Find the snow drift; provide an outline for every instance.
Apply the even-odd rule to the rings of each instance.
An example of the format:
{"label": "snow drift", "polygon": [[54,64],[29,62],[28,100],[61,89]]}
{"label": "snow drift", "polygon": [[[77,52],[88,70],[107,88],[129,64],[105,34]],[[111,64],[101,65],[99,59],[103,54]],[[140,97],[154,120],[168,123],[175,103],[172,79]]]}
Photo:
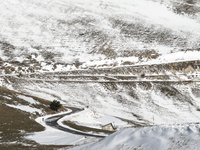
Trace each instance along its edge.
{"label": "snow drift", "polygon": [[199,136],[200,138],[199,131],[200,125],[198,124],[187,124],[183,125],[182,123],[182,125],[160,126],[151,127],[147,127],[135,129],[126,129],[119,132],[113,134],[107,137],[101,141],[85,146],[75,148],[72,150],[100,150],[104,149],[109,150],[125,150],[129,149],[136,150],[170,150],[168,149],[177,150],[198,150],[200,145],[199,141],[200,143]]}

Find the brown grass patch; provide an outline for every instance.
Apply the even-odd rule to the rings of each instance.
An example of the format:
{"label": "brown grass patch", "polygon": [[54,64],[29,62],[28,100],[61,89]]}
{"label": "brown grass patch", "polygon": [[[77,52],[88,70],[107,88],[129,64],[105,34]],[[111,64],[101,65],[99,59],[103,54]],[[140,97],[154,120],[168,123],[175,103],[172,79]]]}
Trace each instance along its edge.
{"label": "brown grass patch", "polygon": [[[27,112],[7,106],[6,104],[19,105],[27,105],[31,107],[37,108],[43,111],[44,114],[50,114],[57,113],[49,108],[50,101],[36,97],[16,92],[17,91],[10,90],[4,87],[0,87],[0,149],[12,150],[21,149],[42,149],[40,150],[47,149],[51,150],[58,148],[67,147],[65,146],[52,146],[40,145],[33,141],[27,140],[24,137],[29,134],[36,132],[43,131],[45,128],[41,125],[35,121],[35,118],[42,115],[43,114],[35,113],[31,113]],[[40,102],[37,104],[31,104],[28,102],[24,100],[17,97],[18,95],[22,95],[33,98],[35,101]],[[64,108],[62,108],[62,110],[67,110]]]}

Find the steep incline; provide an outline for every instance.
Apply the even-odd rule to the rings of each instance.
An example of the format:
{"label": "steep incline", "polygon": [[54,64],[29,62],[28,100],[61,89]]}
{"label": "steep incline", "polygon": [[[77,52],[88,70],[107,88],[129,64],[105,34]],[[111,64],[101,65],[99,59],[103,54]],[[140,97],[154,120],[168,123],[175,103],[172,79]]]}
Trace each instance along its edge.
{"label": "steep incline", "polygon": [[[5,1],[1,0],[0,13],[1,18],[0,22],[0,45],[1,51],[0,56],[3,61],[7,60],[29,65],[29,63],[34,64],[33,68],[41,66],[37,64],[43,61],[50,64],[61,63],[74,63],[76,66],[89,60],[98,60],[121,57],[128,57],[132,56],[139,57],[141,53],[152,53],[156,55],[173,51],[192,49],[199,49],[200,36],[199,32],[200,28],[198,11],[194,11],[199,7],[198,3],[184,5],[181,2],[175,3],[171,1],[160,3],[146,0],[118,1],[110,0],[106,1],[102,0],[89,0],[85,1],[77,0],[61,0],[55,1],[45,0],[41,1],[37,0],[23,1],[17,0],[14,2],[10,0]],[[188,15],[184,7],[185,5],[195,9],[187,9],[193,12]],[[182,10],[176,10],[183,5]],[[183,12],[181,16],[179,12]]]}

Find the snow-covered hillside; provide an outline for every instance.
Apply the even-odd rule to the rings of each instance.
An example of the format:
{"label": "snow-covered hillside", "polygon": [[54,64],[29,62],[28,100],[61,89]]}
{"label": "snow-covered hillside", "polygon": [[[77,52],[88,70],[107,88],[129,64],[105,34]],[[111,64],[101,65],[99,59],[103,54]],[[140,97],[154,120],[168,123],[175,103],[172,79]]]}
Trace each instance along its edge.
{"label": "snow-covered hillside", "polygon": [[[199,102],[200,98],[198,93],[200,90],[199,83],[180,83],[176,82],[168,83],[163,82],[157,83],[146,82],[120,83],[70,83],[63,81],[47,81],[43,80],[39,81],[24,80],[12,79],[14,82],[12,86],[17,90],[24,93],[50,100],[58,99],[64,104],[70,106],[76,106],[82,108],[87,108],[88,106],[89,111],[85,111],[85,113],[78,114],[72,117],[72,121],[76,121],[80,124],[86,124],[89,126],[94,126],[105,125],[103,124],[99,124],[94,120],[103,118],[106,116],[113,116],[136,127],[157,124],[168,124],[194,122],[198,122],[200,119]],[[105,124],[115,121],[115,118],[109,118]],[[115,125],[121,128],[128,125],[125,124],[121,126],[121,122]]]}
{"label": "snow-covered hillside", "polygon": [[[22,114],[40,116],[48,113],[48,100],[58,100],[65,106],[84,108],[84,111],[68,116],[59,121],[71,121],[77,125],[91,127],[100,129],[104,125],[114,121],[118,132],[109,136],[100,142],[89,145],[82,149],[101,149],[103,144],[105,149],[157,149],[162,149],[163,145],[171,149],[186,148],[195,142],[194,150],[198,145],[198,136],[199,125],[186,124],[200,121],[200,63],[199,59],[200,53],[200,2],[196,0],[86,0],[5,0],[0,0],[0,87],[6,91],[1,93],[3,98],[0,102],[1,108],[9,108],[10,113],[17,110]],[[63,133],[61,137],[51,135],[61,133],[49,128],[45,131],[26,136],[30,140],[34,140],[41,144],[48,144],[57,139],[61,145],[70,144],[81,144],[98,140]],[[184,126],[176,126],[142,127],[147,126],[169,124],[178,124],[184,124]],[[0,136],[4,140],[5,130],[0,131]],[[72,138],[67,142],[63,140],[64,136]],[[41,120],[37,121],[46,127]],[[38,132],[43,129],[38,127]],[[39,137],[45,135],[45,139]],[[7,89],[10,93],[6,95]],[[39,104],[41,97],[43,101]]]}
{"label": "snow-covered hillside", "polygon": [[[1,51],[0,56],[2,60],[16,61],[21,62],[32,61],[32,65],[36,62],[44,61],[54,64],[55,62],[66,63],[72,63],[78,61],[82,63],[87,61],[121,57],[139,56],[141,52],[148,51],[154,54],[168,53],[174,51],[192,49],[199,49],[200,36],[199,32],[200,28],[199,16],[199,12],[194,10],[199,9],[199,1],[192,4],[185,4],[192,8],[192,13],[188,13],[184,9],[185,5],[182,0],[176,2],[164,0],[166,1],[134,0],[117,1],[111,0],[87,0],[83,1],[79,0],[58,0],[54,1],[46,0],[42,1],[36,0],[23,1],[19,0],[14,1],[10,0],[5,1],[1,0],[0,13],[0,35],[0,39]],[[182,7],[182,13],[177,13],[176,9]]]}
{"label": "snow-covered hillside", "polygon": [[119,132],[113,134],[106,138],[101,141],[85,146],[75,148],[72,150],[100,150],[104,149],[109,150],[125,150],[129,149],[134,150],[184,150],[198,150],[200,146],[199,140],[200,134],[199,136],[199,131],[200,127],[199,124],[181,124],[179,125],[161,126],[149,127],[134,129],[126,129]]}

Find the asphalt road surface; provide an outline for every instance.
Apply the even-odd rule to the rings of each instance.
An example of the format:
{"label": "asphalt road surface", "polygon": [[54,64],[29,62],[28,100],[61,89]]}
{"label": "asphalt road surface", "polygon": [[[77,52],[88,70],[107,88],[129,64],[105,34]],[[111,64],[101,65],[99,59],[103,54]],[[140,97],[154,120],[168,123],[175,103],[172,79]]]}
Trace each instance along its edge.
{"label": "asphalt road surface", "polygon": [[51,127],[55,128],[59,130],[67,132],[78,135],[87,136],[100,138],[104,138],[106,136],[95,135],[81,132],[74,130],[61,126],[57,123],[57,121],[67,115],[72,115],[70,114],[76,113],[82,111],[82,109],[73,107],[66,107],[72,110],[70,113],[67,113],[63,114],[50,117],[45,120],[46,125],[50,126]]}

